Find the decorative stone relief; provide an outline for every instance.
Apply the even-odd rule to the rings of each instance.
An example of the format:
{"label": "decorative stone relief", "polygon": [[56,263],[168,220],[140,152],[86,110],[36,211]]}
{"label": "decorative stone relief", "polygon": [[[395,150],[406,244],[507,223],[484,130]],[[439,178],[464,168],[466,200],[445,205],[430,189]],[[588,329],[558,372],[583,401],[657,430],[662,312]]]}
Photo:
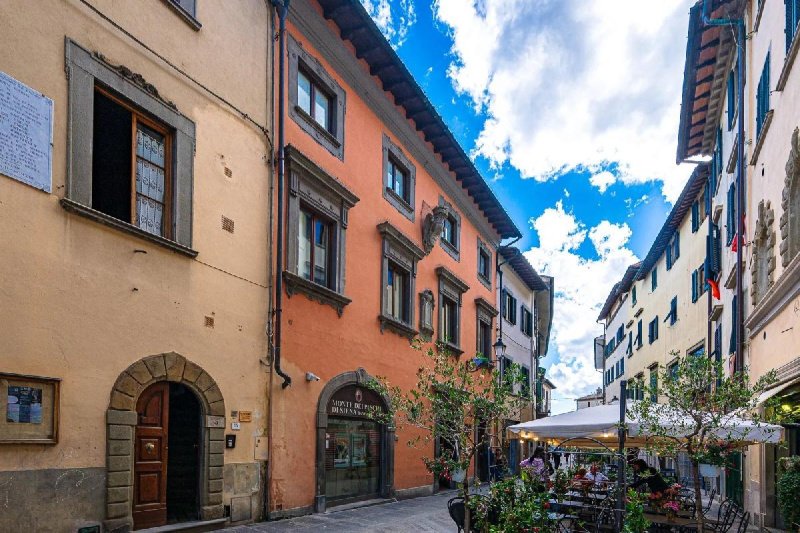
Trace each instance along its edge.
{"label": "decorative stone relief", "polygon": [[787,266],[800,249],[800,181],[798,177],[800,173],[800,129],[795,128],[791,138],[789,156],[785,168],[786,172],[782,194],[781,206],[782,212],[779,223],[781,237],[780,250],[783,268]]}
{"label": "decorative stone relief", "polygon": [[758,217],[755,228],[753,255],[751,266],[751,301],[754,307],[761,300],[774,283],[774,272],[776,265],[775,246],[776,236],[773,228],[774,212],[769,201],[762,200],[758,206]]}
{"label": "decorative stone relief", "polygon": [[93,54],[95,58],[103,62],[110,68],[155,98],[156,98],[173,109],[177,110],[177,106],[171,101],[163,97],[155,86],[147,81],[141,74],[134,72],[129,68],[123,65],[113,63],[105,57],[102,53],[95,51]]}
{"label": "decorative stone relief", "polygon": [[431,212],[426,215],[423,221],[423,248],[426,256],[432,251],[441,235],[445,219],[449,214],[449,209],[445,206],[438,205],[434,207]]}

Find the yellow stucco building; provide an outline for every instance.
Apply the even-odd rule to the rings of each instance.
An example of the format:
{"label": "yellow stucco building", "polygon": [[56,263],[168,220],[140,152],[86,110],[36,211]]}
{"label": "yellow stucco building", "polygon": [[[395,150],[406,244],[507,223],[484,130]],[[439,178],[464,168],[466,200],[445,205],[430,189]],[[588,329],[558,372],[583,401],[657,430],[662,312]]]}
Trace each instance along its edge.
{"label": "yellow stucco building", "polygon": [[267,373],[270,278],[272,101],[271,10],[263,1],[239,0],[226,8],[205,0],[76,0],[32,2],[10,0],[0,6],[0,186],[0,531],[70,531],[97,525],[108,531],[193,520],[245,522],[261,516],[266,454]]}

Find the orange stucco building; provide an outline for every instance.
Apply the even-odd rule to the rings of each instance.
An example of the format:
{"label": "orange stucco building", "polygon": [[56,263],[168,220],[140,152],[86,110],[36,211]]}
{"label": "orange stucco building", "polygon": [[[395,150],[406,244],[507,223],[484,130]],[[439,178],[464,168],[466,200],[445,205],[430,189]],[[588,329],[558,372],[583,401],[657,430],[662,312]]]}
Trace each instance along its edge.
{"label": "orange stucco building", "polygon": [[495,337],[494,253],[502,239],[519,236],[519,232],[405,67],[359,3],[351,0],[294,0],[288,13],[286,42],[284,250],[280,356],[280,369],[292,379],[289,388],[278,374],[272,375],[270,396],[272,423],[270,450],[269,507],[270,517],[319,512],[334,504],[375,497],[408,497],[433,492],[437,486],[420,459],[435,450],[407,448],[407,430],[380,426],[364,415],[370,409],[384,409],[383,401],[363,385],[370,376],[385,376],[391,384],[410,389],[423,356],[409,342],[412,337],[446,341],[464,357],[489,352]]}

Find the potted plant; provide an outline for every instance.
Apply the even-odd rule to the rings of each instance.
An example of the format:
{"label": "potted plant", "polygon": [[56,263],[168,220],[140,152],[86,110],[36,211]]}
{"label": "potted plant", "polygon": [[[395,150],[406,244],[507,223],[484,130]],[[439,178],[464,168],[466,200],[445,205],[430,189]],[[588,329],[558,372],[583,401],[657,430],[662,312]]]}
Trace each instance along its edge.
{"label": "potted plant", "polygon": [[782,472],[777,483],[777,494],[780,510],[786,523],[792,525],[792,529],[796,531],[800,529],[800,507],[797,503],[800,499],[800,456],[792,456],[780,460],[780,464]]}

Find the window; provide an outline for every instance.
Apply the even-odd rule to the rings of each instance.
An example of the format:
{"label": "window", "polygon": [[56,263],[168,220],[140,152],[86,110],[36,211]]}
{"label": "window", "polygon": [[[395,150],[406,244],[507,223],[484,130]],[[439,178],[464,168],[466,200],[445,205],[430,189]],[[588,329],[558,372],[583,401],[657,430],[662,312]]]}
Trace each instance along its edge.
{"label": "window", "polygon": [[202,26],[196,17],[196,0],[165,0],[167,5],[195,30],[200,30]]}
{"label": "window", "polygon": [[731,328],[729,348],[729,353],[735,353],[737,346],[737,326],[736,328],[737,320],[737,304],[738,304],[736,295],[735,294],[732,301],[731,320]]}
{"label": "window", "polygon": [[520,367],[521,375],[521,380],[520,395],[524,397],[530,397],[530,371],[528,367],[523,365]]}
{"label": "window", "polygon": [[422,338],[427,341],[430,341],[432,337],[434,329],[433,323],[434,307],[434,296],[432,290],[426,289],[420,293],[419,297],[420,301],[420,311],[419,328]]}
{"label": "window", "polygon": [[711,235],[706,237],[707,247],[707,266],[706,279],[714,277],[721,271],[721,254],[720,231],[719,227],[713,223],[711,225]]}
{"label": "window", "polygon": [[705,354],[705,347],[703,343],[701,343],[694,348],[688,351],[688,355],[691,357],[697,357],[704,356]]}
{"label": "window", "polygon": [[709,177],[709,191],[712,196],[716,194],[720,180],[720,175],[723,169],[723,157],[722,152],[723,148],[722,133],[721,128],[718,128],[711,164],[711,171]]}
{"label": "window", "polygon": [[470,287],[450,271],[444,267],[440,266],[435,269],[439,280],[439,304],[440,308],[439,323],[439,341],[447,345],[449,349],[459,354],[463,352],[460,347],[460,313],[462,296]]}
{"label": "window", "polygon": [[650,345],[658,339],[658,317],[656,317],[648,324],[648,341]]}
{"label": "window", "polygon": [[619,360],[619,374],[620,376],[624,375],[625,367],[625,362],[624,358]]}
{"label": "window", "polygon": [[287,252],[287,270],[283,276],[289,296],[299,292],[317,301],[334,307],[340,315],[350,300],[344,296],[345,262],[345,238],[348,210],[358,202],[358,198],[336,179],[329,175],[290,145],[286,151],[288,171],[287,222],[286,242]]}
{"label": "window", "polygon": [[171,133],[164,126],[149,119],[106,90],[96,87],[94,96],[92,178],[92,208],[129,223],[148,233],[171,238],[171,213],[168,207],[171,203]]}
{"label": "window", "polygon": [[635,344],[636,342],[637,349],[642,347],[643,343],[643,322],[640,318],[637,323],[637,334],[635,340]]}
{"label": "window", "polygon": [[700,204],[698,200],[696,200],[692,203],[691,210],[691,229],[692,233],[696,233],[700,226]]}
{"label": "window", "polygon": [[650,396],[650,401],[654,403],[658,403],[658,366],[650,368],[649,376],[650,380],[650,387],[651,391]]}
{"label": "window", "polygon": [[413,327],[413,308],[411,295],[414,294],[414,281],[416,273],[416,262],[424,256],[423,251],[399,230],[388,222],[384,222],[378,225],[378,230],[383,238],[383,252],[382,256],[383,282],[381,313],[379,317],[382,331],[387,328],[402,336],[412,337],[418,333]]}
{"label": "window", "polygon": [[[716,364],[719,365],[722,361],[722,324],[718,323],[714,331],[714,349],[713,353]],[[721,386],[721,382],[722,374],[721,369],[718,369],[718,374],[716,382],[717,386]]]}
{"label": "window", "polygon": [[736,213],[736,189],[735,182],[731,182],[727,195],[727,245],[729,246],[733,241],[737,231],[736,224],[737,226]]}
{"label": "window", "polygon": [[455,210],[452,205],[447,202],[440,195],[439,205],[448,207],[449,214],[445,219],[442,229],[440,241],[444,250],[455,260],[460,260],[460,216]]}
{"label": "window", "polygon": [[761,75],[758,82],[756,98],[756,139],[759,139],[765,123],[767,115],[770,109],[770,52],[768,52],[763,66]]}
{"label": "window", "polygon": [[492,337],[493,327],[493,319],[497,316],[498,312],[489,301],[480,297],[475,299],[477,324],[477,335],[476,350],[485,357],[491,359],[493,351],[493,341]]}
{"label": "window", "polygon": [[734,122],[736,110],[736,86],[735,71],[732,70],[729,74],[727,82],[727,127],[728,131],[732,130]]}
{"label": "window", "polygon": [[628,341],[626,351],[626,355],[627,353],[628,357],[632,356],[633,352],[633,332],[629,330],[628,335]]}
{"label": "window", "polygon": [[508,322],[513,325],[516,325],[517,321],[517,300],[510,292],[505,289],[503,291],[503,297],[501,307],[502,317]]}
{"label": "window", "polygon": [[669,311],[665,321],[668,320],[670,325],[674,325],[677,320],[677,296],[674,296],[671,301]]}
{"label": "window", "polygon": [[632,306],[635,306],[637,302],[637,293],[636,288],[634,285],[631,290],[631,302]]}
{"label": "window", "polygon": [[384,178],[383,189],[383,197],[408,219],[414,222],[415,216],[415,167],[405,155],[399,146],[392,142],[390,138],[383,134],[383,174]]}
{"label": "window", "polygon": [[525,306],[521,306],[521,315],[520,326],[522,333],[531,338],[533,334],[533,316],[531,312]]}
{"label": "window", "polygon": [[679,363],[677,361],[672,363],[667,367],[667,372],[670,380],[674,380],[677,378],[678,374],[679,367]]}
{"label": "window", "polygon": [[478,237],[477,243],[478,273],[478,277],[481,282],[487,289],[491,290],[492,262],[492,254],[487,245]]}
{"label": "window", "polygon": [[333,268],[332,263],[333,259],[332,242],[333,224],[305,207],[301,207],[300,210],[297,247],[298,253],[298,274],[304,278],[325,287],[335,290],[334,278],[331,274]]}
{"label": "window", "polygon": [[624,326],[620,325],[616,333],[616,340],[617,344],[619,344],[623,341],[624,337]]}
{"label": "window", "polygon": [[680,255],[680,235],[679,231],[677,231],[670,240],[666,250],[666,254],[667,270],[670,270],[679,257]]}
{"label": "window", "polygon": [[384,312],[390,317],[399,321],[409,323],[410,294],[409,285],[409,277],[407,273],[389,260],[387,271],[385,292],[386,290]]}
{"label": "window", "polygon": [[168,0],[173,4],[181,9],[194,18],[196,15],[196,0]]}
{"label": "window", "polygon": [[136,73],[123,74],[68,39],[66,45],[66,56],[70,70],[82,74],[69,77],[69,100],[68,127],[71,135],[66,194],[61,203],[65,209],[191,256],[197,255],[192,249],[192,200],[195,126],[166,102],[125,79],[139,79]]}
{"label": "window", "polygon": [[654,267],[652,271],[651,272],[651,291],[655,291],[658,285],[657,274],[657,267]]}
{"label": "window", "polygon": [[800,18],[800,0],[784,0],[785,6],[785,41],[786,53],[788,54],[797,31],[798,21]]}
{"label": "window", "polygon": [[705,266],[703,263],[702,265],[692,272],[692,303],[696,302],[706,291],[707,281],[706,283]]}
{"label": "window", "polygon": [[343,160],[345,97],[345,93],[341,86],[329,75],[317,60],[290,35],[287,43],[289,62],[288,68],[289,86],[289,116],[307,133],[336,157]]}

